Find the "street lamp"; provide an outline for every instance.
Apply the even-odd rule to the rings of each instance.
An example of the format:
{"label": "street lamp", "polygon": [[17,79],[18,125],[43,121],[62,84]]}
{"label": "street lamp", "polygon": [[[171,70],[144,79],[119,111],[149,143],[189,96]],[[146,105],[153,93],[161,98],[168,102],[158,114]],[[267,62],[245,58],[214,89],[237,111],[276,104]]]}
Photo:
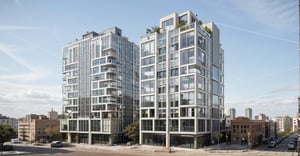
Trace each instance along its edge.
{"label": "street lamp", "polygon": [[248,139],[248,150],[250,145],[251,146],[250,138],[251,136],[251,132],[249,132],[247,133]]}

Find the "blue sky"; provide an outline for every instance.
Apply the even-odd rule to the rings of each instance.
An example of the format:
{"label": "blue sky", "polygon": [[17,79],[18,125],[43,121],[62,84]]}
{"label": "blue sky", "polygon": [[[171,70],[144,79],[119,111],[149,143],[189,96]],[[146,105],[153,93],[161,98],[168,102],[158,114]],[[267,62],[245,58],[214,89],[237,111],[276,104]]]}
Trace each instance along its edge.
{"label": "blue sky", "polygon": [[0,113],[13,117],[20,117],[30,113],[44,114],[52,108],[57,111],[61,112],[62,104],[61,92],[62,76],[61,50],[63,46],[79,37],[87,31],[101,31],[114,26],[120,27],[129,40],[139,43],[140,36],[144,35],[147,28],[159,25],[159,18],[174,12],[180,13],[189,10],[193,11],[204,23],[214,21],[221,31],[221,41],[225,54],[225,105],[226,109],[233,107],[237,109],[237,115],[244,115],[245,107],[252,107],[254,115],[264,113],[269,116],[286,115],[294,116],[297,110],[298,82],[299,78],[298,51],[299,36],[298,27],[298,0],[253,0],[249,1],[231,0],[213,0],[168,1],[154,0],[149,1],[135,0],[128,1],[120,0],[112,0],[108,1],[94,0],[0,0]]}

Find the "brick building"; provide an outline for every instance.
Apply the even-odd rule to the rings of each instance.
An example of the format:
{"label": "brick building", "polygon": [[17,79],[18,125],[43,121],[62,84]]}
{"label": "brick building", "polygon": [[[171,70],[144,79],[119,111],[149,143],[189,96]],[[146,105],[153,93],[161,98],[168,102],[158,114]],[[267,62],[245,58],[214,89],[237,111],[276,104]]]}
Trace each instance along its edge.
{"label": "brick building", "polygon": [[264,136],[264,131],[261,120],[250,120],[249,118],[245,117],[237,117],[231,121],[231,143],[234,144],[247,145],[248,143],[252,145],[250,146],[256,146],[260,144],[263,136]]}

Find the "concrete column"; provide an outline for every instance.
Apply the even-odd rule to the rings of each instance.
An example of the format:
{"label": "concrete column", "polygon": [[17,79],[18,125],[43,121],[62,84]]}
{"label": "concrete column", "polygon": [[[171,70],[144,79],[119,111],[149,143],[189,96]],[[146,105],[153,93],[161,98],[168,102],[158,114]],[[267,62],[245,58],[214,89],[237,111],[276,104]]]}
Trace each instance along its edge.
{"label": "concrete column", "polygon": [[71,133],[68,132],[67,135],[67,142],[70,143],[71,143]]}
{"label": "concrete column", "polygon": [[194,149],[197,149],[197,137],[198,136],[194,135]]}
{"label": "concrete column", "polygon": [[89,131],[88,136],[88,144],[91,145],[92,143],[92,135]]}

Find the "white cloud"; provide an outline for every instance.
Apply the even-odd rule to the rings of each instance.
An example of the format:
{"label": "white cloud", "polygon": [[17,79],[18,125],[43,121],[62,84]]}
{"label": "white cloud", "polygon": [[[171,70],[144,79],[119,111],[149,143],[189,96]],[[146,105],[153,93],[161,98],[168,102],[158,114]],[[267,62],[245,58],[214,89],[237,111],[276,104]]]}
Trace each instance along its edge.
{"label": "white cloud", "polygon": [[246,14],[249,18],[249,20],[251,20],[259,24],[266,26],[266,29],[271,29],[276,31],[287,32],[294,32],[298,31],[298,27],[297,29],[298,23],[298,1],[294,0],[258,0],[244,1],[235,0],[231,1],[240,11]]}
{"label": "white cloud", "polygon": [[0,52],[4,53],[5,54],[12,59],[17,63],[28,69],[33,72],[35,72],[38,70],[35,67],[30,64],[20,57],[15,54],[16,52],[16,47],[12,45],[10,45],[3,43],[0,42]]}
{"label": "white cloud", "polygon": [[[14,117],[20,117],[30,113],[35,113],[40,114],[48,111],[53,107],[56,111],[60,111],[62,98],[61,89],[61,85],[53,86],[48,86],[44,85],[40,86],[34,85],[28,85],[5,82],[0,81],[1,86],[0,91],[0,107],[1,113],[7,115]],[[4,110],[9,110],[6,112],[1,112]]]}

